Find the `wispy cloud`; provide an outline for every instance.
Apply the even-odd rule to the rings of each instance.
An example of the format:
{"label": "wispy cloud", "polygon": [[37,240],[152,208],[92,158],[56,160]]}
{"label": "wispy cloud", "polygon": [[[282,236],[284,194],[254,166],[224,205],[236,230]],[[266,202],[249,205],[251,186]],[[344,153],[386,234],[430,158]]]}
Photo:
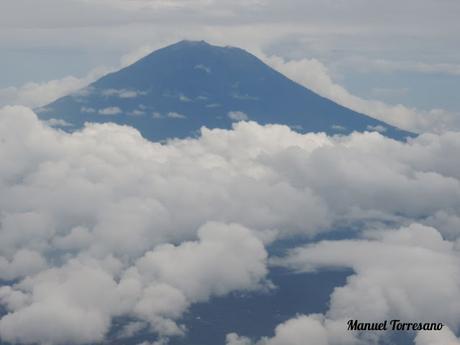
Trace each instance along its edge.
{"label": "wispy cloud", "polygon": [[241,111],[231,111],[227,114],[230,119],[234,121],[245,121],[249,119],[248,115],[245,113]]}
{"label": "wispy cloud", "polygon": [[122,111],[119,107],[114,106],[112,107],[108,107],[101,109],[98,110],[98,114],[103,115],[117,115],[123,112]]}
{"label": "wispy cloud", "polygon": [[105,89],[107,90],[102,90],[101,93],[104,96],[109,97],[113,96],[121,98],[137,98],[137,97],[146,95],[148,93],[145,91],[134,90],[124,89]]}

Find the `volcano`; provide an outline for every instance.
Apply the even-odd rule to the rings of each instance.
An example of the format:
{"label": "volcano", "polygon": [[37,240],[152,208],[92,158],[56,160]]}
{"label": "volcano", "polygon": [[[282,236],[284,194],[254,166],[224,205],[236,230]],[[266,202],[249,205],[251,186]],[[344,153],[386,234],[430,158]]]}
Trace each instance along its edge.
{"label": "volcano", "polygon": [[127,67],[103,77],[86,87],[39,109],[39,117],[45,120],[56,119],[55,124],[64,124],[67,131],[81,128],[85,122],[112,122],[129,125],[138,129],[149,140],[161,140],[196,136],[202,126],[210,128],[231,128],[234,121],[249,120],[262,124],[284,124],[299,132],[324,132],[330,134],[347,134],[354,131],[365,131],[377,129],[390,138],[401,140],[413,134],[349,109],[321,96],[289,79],[246,51],[238,48],[214,46],[202,41],[182,41],[156,51]]}

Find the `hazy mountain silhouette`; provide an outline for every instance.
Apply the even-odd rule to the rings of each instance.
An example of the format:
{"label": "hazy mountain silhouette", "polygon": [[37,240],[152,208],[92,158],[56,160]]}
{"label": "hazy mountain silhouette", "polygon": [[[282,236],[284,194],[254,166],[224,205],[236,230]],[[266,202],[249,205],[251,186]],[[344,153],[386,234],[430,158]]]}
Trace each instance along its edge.
{"label": "hazy mountain silhouette", "polygon": [[211,128],[230,128],[233,121],[248,119],[263,124],[272,123],[285,124],[300,132],[323,131],[330,134],[377,129],[389,137],[401,139],[412,134],[339,105],[292,81],[251,54],[239,48],[214,46],[202,41],[182,41],[156,51],[120,71],[106,75],[83,90],[62,98],[40,109],[39,116],[44,119],[61,119],[73,125],[65,128],[71,130],[82,126],[84,122],[105,122],[110,121],[135,127],[147,138],[157,140],[173,137],[193,136],[203,126]]}

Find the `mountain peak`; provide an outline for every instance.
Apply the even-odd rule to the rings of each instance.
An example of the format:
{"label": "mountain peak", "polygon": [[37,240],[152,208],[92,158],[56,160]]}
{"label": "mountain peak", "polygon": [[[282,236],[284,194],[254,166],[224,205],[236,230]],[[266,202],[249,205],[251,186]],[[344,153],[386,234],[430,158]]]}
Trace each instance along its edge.
{"label": "mountain peak", "polygon": [[173,45],[182,46],[210,46],[212,45],[203,40],[190,40],[184,39],[173,44]]}
{"label": "mountain peak", "polygon": [[177,64],[177,68],[185,68],[190,63],[195,62],[198,64],[207,62],[208,63],[214,63],[211,62],[227,64],[242,58],[236,55],[246,55],[246,58],[252,59],[256,59],[253,55],[241,49],[229,46],[220,46],[211,44],[203,40],[199,41],[195,40],[182,40],[164,47],[149,54],[140,60],[133,64],[134,65],[157,64],[161,59],[164,66]]}
{"label": "mountain peak", "polygon": [[176,46],[176,47],[193,48],[205,47],[217,49],[240,49],[235,47],[228,45],[223,46],[212,44],[204,40],[190,40],[184,39],[163,48],[165,49]]}
{"label": "mountain peak", "polygon": [[237,51],[244,52],[249,55],[252,55],[242,49],[228,45],[224,46],[217,45],[209,43],[203,40],[182,40],[162,48],[148,55],[157,54],[161,52],[166,52],[171,53],[179,51],[191,52],[196,50],[197,51],[217,52],[220,51]]}
{"label": "mountain peak", "polygon": [[156,51],[120,71],[106,75],[81,91],[62,98],[45,107],[40,116],[45,119],[62,119],[77,129],[86,122],[100,122],[111,121],[132,126],[139,129],[143,135],[150,139],[161,139],[194,135],[203,126],[214,128],[231,128],[233,120],[253,120],[262,124],[273,123],[284,124],[302,132],[321,131],[332,134],[345,134],[354,131],[364,131],[379,128],[383,134],[400,139],[410,134],[382,122],[348,109],[318,95],[275,71],[253,55],[239,48],[215,46],[203,41],[183,40]]}

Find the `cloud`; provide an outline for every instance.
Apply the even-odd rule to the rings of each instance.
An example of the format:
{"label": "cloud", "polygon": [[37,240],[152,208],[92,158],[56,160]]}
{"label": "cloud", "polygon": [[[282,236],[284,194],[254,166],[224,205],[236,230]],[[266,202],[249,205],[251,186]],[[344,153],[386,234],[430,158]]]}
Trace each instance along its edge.
{"label": "cloud", "polygon": [[122,111],[119,107],[108,107],[106,108],[100,109],[98,110],[98,114],[103,115],[117,115],[123,112]]}
{"label": "cloud", "polygon": [[[449,159],[460,147],[457,133],[447,133],[441,136],[426,134],[405,144],[388,139],[376,133],[355,134],[345,137],[331,138],[321,134],[298,134],[283,126],[260,126],[252,122],[235,124],[235,130],[204,129],[199,140],[182,140],[163,147],[144,140],[136,130],[111,124],[89,125],[83,132],[61,137],[30,119],[23,121],[21,132],[26,141],[17,144],[12,137],[4,157],[3,174],[11,170],[10,174],[22,164],[28,168],[23,171],[37,171],[30,178],[41,178],[44,184],[56,184],[55,198],[66,198],[74,194],[74,216],[62,209],[62,216],[95,219],[102,225],[97,228],[109,243],[116,241],[110,234],[110,227],[121,222],[131,223],[132,231],[128,243],[120,238],[120,245],[127,245],[136,238],[136,223],[139,228],[139,237],[143,236],[141,229],[154,221],[148,214],[155,210],[159,228],[176,224],[192,224],[196,229],[201,222],[213,219],[242,222],[250,227],[280,229],[287,233],[299,232],[313,234],[326,229],[334,223],[352,224],[364,221],[391,221],[424,220],[437,227],[439,223],[444,234],[455,235],[454,218],[458,213],[459,175],[454,162]],[[195,197],[177,199],[170,195],[175,190],[153,188],[163,180],[185,191],[202,190],[203,205],[210,205],[195,213],[184,213],[182,218],[171,224],[167,210],[177,207],[185,207],[190,200],[197,201]],[[42,224],[44,234],[55,226],[50,223],[58,214],[29,213],[11,213],[11,222],[24,222],[33,216],[35,225]],[[149,192],[152,198],[136,197],[138,178],[134,172],[129,173],[117,165],[116,157],[148,175],[141,175],[153,189],[142,189],[143,193]],[[37,157],[48,157],[48,153],[39,150],[32,144],[34,140],[51,145],[50,150],[59,155],[53,160],[46,160],[38,166],[33,165],[36,159],[27,158],[31,163],[25,163],[25,158],[36,152]],[[80,162],[82,156],[89,160],[79,163],[87,169],[91,162],[100,162],[83,178],[67,166],[72,162]],[[4,115],[5,129],[4,136],[9,136],[17,127],[11,117]],[[87,208],[91,206],[81,200],[93,199],[101,212],[97,217]],[[97,145],[99,150],[65,152],[65,147],[87,147]],[[70,235],[84,238],[86,226],[77,228],[77,223]],[[135,223],[130,219],[123,219],[123,209],[133,211]],[[25,115],[28,111],[11,108],[3,111]],[[50,198],[41,208],[60,206]],[[45,190],[38,189],[41,199],[48,197]],[[166,172],[162,162],[167,162],[172,171]],[[206,183],[196,178],[210,175]],[[23,233],[30,237],[28,228],[24,226]],[[214,171],[222,172],[220,176],[213,176]],[[73,190],[71,185],[80,185],[79,189]],[[4,243],[15,244],[12,238]],[[52,144],[64,141],[66,145]],[[48,139],[35,139],[40,135]],[[95,183],[103,178],[105,183]],[[10,193],[20,193],[14,188]],[[32,203],[39,200],[27,198]],[[48,177],[52,170],[54,178]],[[33,204],[27,209],[34,210]]]}
{"label": "cloud", "polygon": [[[5,341],[25,343],[36,342],[50,344],[72,343],[79,344],[102,341],[109,329],[111,317],[130,314],[149,322],[153,330],[160,334],[169,336],[183,333],[184,329],[173,321],[182,315],[191,303],[205,300],[214,295],[221,295],[234,290],[256,289],[267,272],[265,265],[267,255],[261,241],[252,235],[251,231],[240,226],[210,223],[198,230],[198,242],[183,242],[180,246],[163,245],[145,253],[133,266],[123,269],[119,261],[110,257],[102,261],[90,258],[83,254],[60,267],[44,269],[38,273],[30,276],[14,287],[0,290],[0,301],[10,306],[9,313],[0,319],[0,335]],[[19,294],[24,302],[15,304]],[[116,275],[122,275],[118,283],[115,279]]]}
{"label": "cloud", "polygon": [[[114,313],[122,301],[118,297],[116,283],[110,274],[98,268],[86,266],[77,261],[73,261],[62,267],[46,270],[23,282],[20,288],[16,287],[14,290],[26,294],[29,300],[26,304],[12,310],[0,320],[0,335],[3,340],[11,342],[52,344],[73,343],[77,344],[101,341],[110,323],[110,314]],[[103,295],[99,291],[104,291]]]}
{"label": "cloud", "polygon": [[95,113],[96,111],[97,110],[91,107],[83,107],[85,106],[81,107],[80,111],[83,113]]}
{"label": "cloud", "polygon": [[[371,59],[367,57],[359,56],[352,56],[354,57],[349,57],[341,62],[345,67],[363,72],[413,72],[427,74],[443,74],[456,76],[460,75],[460,64],[454,63],[430,63],[413,60],[413,61],[404,60],[384,59],[380,58],[376,59]],[[383,89],[384,92],[389,90]],[[407,91],[403,89],[403,93]]]}
{"label": "cloud", "polygon": [[249,230],[237,225],[227,225],[215,223],[208,223],[198,230],[199,242],[185,242],[178,246],[167,244],[156,247],[153,251],[149,251],[137,261],[136,266],[126,272],[126,280],[139,276],[145,287],[142,295],[134,308],[135,313],[144,319],[149,320],[157,331],[166,335],[171,334],[182,333],[180,328],[169,323],[165,323],[165,319],[179,317],[186,309],[190,303],[208,300],[210,296],[220,296],[236,290],[249,290],[261,287],[261,280],[267,273],[266,263],[267,255],[263,243],[251,234]]}
{"label": "cloud", "polygon": [[427,331],[418,333],[415,339],[415,345],[459,345],[460,341],[451,330],[446,327],[441,331],[433,332]]}
{"label": "cloud", "polygon": [[134,110],[128,113],[128,115],[133,116],[141,116],[145,115],[145,111],[143,110],[138,109],[134,109]]}
{"label": "cloud", "polygon": [[382,133],[383,133],[388,129],[384,126],[380,125],[375,125],[377,126],[367,126],[367,128],[366,129],[370,131],[374,131]]}
{"label": "cloud", "polygon": [[0,257],[0,279],[7,280],[13,280],[19,277],[25,277],[31,274],[38,272],[47,266],[46,262],[40,253],[30,250],[24,249],[22,250],[18,250],[13,256],[9,262],[5,257]]}
{"label": "cloud", "polygon": [[249,118],[247,114],[241,111],[230,111],[229,113],[228,111],[228,116],[231,120],[236,121],[247,121]]}
{"label": "cloud", "polygon": [[401,128],[419,133],[428,132],[443,132],[460,128],[460,123],[457,114],[441,109],[422,110],[408,107],[401,104],[395,105],[390,105],[378,100],[370,100],[361,98],[351,93],[333,80],[326,66],[317,59],[303,59],[286,61],[282,58],[275,56],[268,57],[261,53],[257,54],[269,65],[293,80],[317,93],[353,110],[366,114],[380,120]]}
{"label": "cloud", "polygon": [[[457,247],[460,206],[460,175],[456,162],[451,159],[460,149],[459,133],[425,134],[405,142],[394,141],[375,132],[330,137],[322,133],[299,134],[285,126],[238,122],[231,130],[203,128],[199,137],[160,143],[146,141],[134,128],[109,123],[85,125],[84,129],[69,133],[57,130],[40,121],[30,109],[22,107],[4,107],[0,113],[0,271],[5,281],[0,289],[0,302],[8,312],[0,319],[0,335],[5,341],[55,344],[95,342],[104,338],[114,317],[129,315],[165,337],[188,332],[178,321],[191,304],[234,291],[266,288],[267,258],[265,246],[275,240],[297,235],[310,237],[336,229],[372,230],[359,239],[318,243],[293,253],[283,261],[295,269],[321,269],[327,266],[352,268],[355,272],[346,285],[333,291],[330,311],[321,318],[310,316],[305,327],[322,325],[330,343],[334,333],[340,334],[339,319],[348,312],[369,315],[445,318],[454,331],[459,312]],[[439,296],[440,281],[449,302]],[[357,303],[359,299],[375,299],[378,303]],[[401,230],[387,230],[391,224]],[[101,285],[106,293],[100,297]]]}
{"label": "cloud", "polygon": [[336,288],[331,296],[330,308],[326,315],[333,320],[354,319],[376,321],[388,319],[415,320],[419,322],[440,322],[456,330],[460,321],[460,305],[454,301],[460,300],[460,264],[458,252],[453,242],[444,240],[436,229],[418,224],[413,224],[396,230],[376,230],[366,233],[364,239],[336,241],[326,241],[293,250],[286,258],[280,259],[281,263],[296,270],[307,271],[330,267],[342,268],[347,267],[352,268],[356,274],[349,277],[345,286]]}
{"label": "cloud", "polygon": [[380,98],[391,97],[399,97],[404,96],[409,93],[409,88],[381,88],[376,87],[372,88],[371,93],[374,97]]}
{"label": "cloud", "polygon": [[180,113],[176,112],[168,112],[166,116],[166,117],[174,119],[185,119],[186,117],[186,116]]}
{"label": "cloud", "polygon": [[[153,252],[148,252],[137,262],[136,267],[143,277],[152,277],[175,287],[184,293],[187,298],[193,301],[204,300],[213,295],[224,295],[233,290],[246,289],[252,287],[256,287],[260,279],[267,273],[265,263],[267,256],[262,242],[253,236],[249,230],[237,225],[225,225],[214,223],[209,223],[199,229],[198,234],[199,242],[188,242],[176,247],[168,244],[157,247]],[[204,286],[207,290],[203,290]]]}
{"label": "cloud", "polygon": [[293,249],[285,257],[272,259],[273,264],[282,265],[296,271],[311,271],[325,269],[333,269],[352,268],[355,273],[348,277],[345,285],[335,288],[331,296],[329,309],[325,314],[299,315],[277,326],[272,338],[265,337],[257,341],[233,333],[227,335],[227,345],[303,345],[307,338],[315,344],[333,345],[346,344],[375,344],[381,338],[387,336],[389,332],[355,332],[347,330],[347,321],[351,319],[369,322],[397,319],[403,322],[440,322],[444,324],[442,331],[416,331],[415,345],[459,344],[459,341],[451,330],[457,331],[460,318],[458,302],[460,294],[460,259],[458,249],[454,242],[444,240],[436,229],[416,224],[394,230],[385,228],[364,233],[363,238],[333,241],[324,241]]}
{"label": "cloud", "polygon": [[98,68],[89,72],[85,77],[81,78],[70,76],[57,80],[53,80],[41,83],[29,82],[20,87],[9,87],[0,89],[0,106],[11,105],[22,105],[32,107],[37,107],[42,106],[62,97],[74,92],[86,86],[100,77],[109,72],[109,70],[105,68]]}
{"label": "cloud", "polygon": [[184,95],[180,95],[179,98],[180,101],[183,102],[190,102],[191,100],[190,98]]}
{"label": "cloud", "polygon": [[226,345],[250,345],[253,343],[252,342],[249,338],[240,336],[238,334],[234,333],[230,333],[226,335]]}
{"label": "cloud", "polygon": [[252,96],[248,94],[243,94],[235,93],[231,96],[234,98],[240,100],[248,100],[255,101],[259,100],[259,98],[254,96]]}
{"label": "cloud", "polygon": [[194,66],[194,69],[201,70],[208,74],[212,73],[211,72],[211,69],[208,67],[204,65],[200,64]]}
{"label": "cloud", "polygon": [[52,127],[71,127],[74,125],[62,119],[58,119],[52,118],[50,119],[45,121],[46,124]]}
{"label": "cloud", "polygon": [[353,332],[347,331],[345,327],[341,327],[336,322],[326,319],[322,314],[314,314],[310,315],[299,315],[280,324],[275,328],[273,338],[265,337],[255,342],[246,337],[233,333],[228,334],[226,338],[226,345],[304,345],[307,339],[309,343],[320,345],[337,345],[341,344],[345,345],[358,344],[358,340]]}
{"label": "cloud", "polygon": [[307,316],[301,316],[301,317],[289,320],[289,321],[276,327],[275,332],[275,336],[271,339],[267,341],[267,344],[272,345],[281,345],[286,344],[299,345],[304,344],[306,339],[310,342],[319,345],[328,345],[327,334],[320,320],[313,319]]}
{"label": "cloud", "polygon": [[122,339],[129,338],[135,335],[142,330],[147,328],[147,323],[142,321],[135,321],[129,323],[122,326],[116,337],[118,339]]}
{"label": "cloud", "polygon": [[[0,89],[0,107],[10,105],[8,106],[20,105],[34,108],[43,106],[67,95],[72,94],[76,95],[90,84],[105,75],[121,68],[125,67],[151,52],[152,48],[149,46],[134,50],[131,52],[123,55],[120,59],[118,66],[112,67],[101,66],[93,69],[83,77],[67,76],[61,79],[56,79],[41,83],[33,82],[28,82],[19,87],[8,87]],[[146,95],[147,91],[131,90],[123,89],[121,90],[110,89],[101,91],[104,96],[116,96],[122,98],[134,98],[142,95]],[[93,112],[91,108],[82,107],[82,112]]]}
{"label": "cloud", "polygon": [[142,95],[146,95],[148,93],[144,91],[133,90],[123,89],[117,90],[119,89],[106,89],[101,91],[102,96],[110,97],[115,96],[121,98],[134,98],[138,97]]}
{"label": "cloud", "polygon": [[159,112],[154,112],[153,111],[152,116],[154,119],[166,119],[168,118],[173,119],[177,119],[182,120],[187,118],[186,116],[180,113],[176,112],[169,112],[165,114],[163,114]]}

